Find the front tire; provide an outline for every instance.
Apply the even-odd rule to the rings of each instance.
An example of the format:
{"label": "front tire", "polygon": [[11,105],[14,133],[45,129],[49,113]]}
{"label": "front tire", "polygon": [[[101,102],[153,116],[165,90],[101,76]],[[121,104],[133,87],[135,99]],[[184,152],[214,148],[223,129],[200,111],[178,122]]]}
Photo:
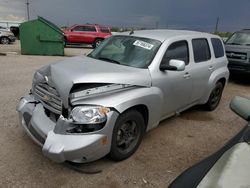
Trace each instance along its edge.
{"label": "front tire", "polygon": [[206,104],[204,105],[206,110],[211,111],[215,110],[219,104],[223,92],[224,86],[222,82],[217,82],[215,87],[212,91],[208,100]]}
{"label": "front tire", "polygon": [[120,115],[117,120],[113,130],[111,149],[109,156],[114,160],[116,161],[120,161],[126,159],[132,155],[137,149],[139,146],[142,140],[143,135],[145,131],[145,122],[143,117],[142,114],[135,110],[129,110]]}
{"label": "front tire", "polygon": [[10,44],[10,40],[6,37],[2,37],[0,40],[1,45],[2,44],[6,44],[4,45]]}

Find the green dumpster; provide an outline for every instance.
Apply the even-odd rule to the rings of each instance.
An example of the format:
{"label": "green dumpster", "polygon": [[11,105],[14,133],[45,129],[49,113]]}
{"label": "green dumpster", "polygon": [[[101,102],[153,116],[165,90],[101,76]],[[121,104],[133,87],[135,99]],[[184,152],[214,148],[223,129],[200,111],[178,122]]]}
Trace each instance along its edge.
{"label": "green dumpster", "polygon": [[64,35],[62,30],[55,25],[49,21],[41,17],[38,17],[38,19],[22,23],[20,26],[20,34],[21,50],[21,54],[24,55],[58,55],[63,56],[64,54]]}

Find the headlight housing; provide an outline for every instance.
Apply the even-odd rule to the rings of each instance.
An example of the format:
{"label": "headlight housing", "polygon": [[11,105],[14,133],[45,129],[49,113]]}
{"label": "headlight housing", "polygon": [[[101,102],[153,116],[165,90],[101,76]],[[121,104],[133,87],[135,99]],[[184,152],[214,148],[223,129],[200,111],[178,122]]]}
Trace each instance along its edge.
{"label": "headlight housing", "polygon": [[74,108],[73,109],[71,112],[70,117],[73,121],[74,123],[79,124],[99,124],[105,122],[107,119],[107,114],[110,110],[109,108],[100,106],[78,106]]}

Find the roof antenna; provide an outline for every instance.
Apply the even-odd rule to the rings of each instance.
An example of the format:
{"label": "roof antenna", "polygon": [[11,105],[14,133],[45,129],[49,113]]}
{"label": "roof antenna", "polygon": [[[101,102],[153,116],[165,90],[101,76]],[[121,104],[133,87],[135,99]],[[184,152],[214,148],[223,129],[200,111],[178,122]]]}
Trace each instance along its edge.
{"label": "roof antenna", "polygon": [[129,34],[130,35],[134,34],[134,32],[133,27]]}

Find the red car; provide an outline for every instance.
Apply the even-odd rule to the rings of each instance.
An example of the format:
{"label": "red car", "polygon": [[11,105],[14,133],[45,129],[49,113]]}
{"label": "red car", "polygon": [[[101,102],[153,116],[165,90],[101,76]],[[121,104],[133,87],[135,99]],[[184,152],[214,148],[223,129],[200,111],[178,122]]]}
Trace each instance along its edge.
{"label": "red car", "polygon": [[91,44],[93,47],[94,48],[100,45],[100,44],[104,39],[109,37],[112,35],[109,27],[99,25],[95,24],[87,24],[85,25],[75,25],[65,30],[64,29],[65,39],[65,43],[68,44],[79,44],[83,43],[87,44]]}

